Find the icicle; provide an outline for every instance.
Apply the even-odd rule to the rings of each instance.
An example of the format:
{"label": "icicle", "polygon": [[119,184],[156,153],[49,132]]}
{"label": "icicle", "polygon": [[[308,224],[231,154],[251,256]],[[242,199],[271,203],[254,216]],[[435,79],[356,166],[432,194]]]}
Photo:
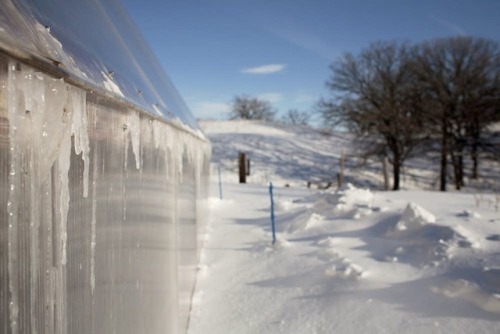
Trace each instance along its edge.
{"label": "icicle", "polygon": [[60,191],[60,233],[62,248],[61,261],[62,265],[66,265],[67,259],[66,249],[67,241],[67,213],[68,215],[70,197],[69,194],[69,179],[68,175],[70,166],[71,148],[71,136],[68,130],[61,144],[59,159],[58,159]]}
{"label": "icicle", "polygon": [[[33,334],[37,334],[37,311],[39,278],[37,274],[40,272],[40,264],[41,254],[39,233],[41,220],[41,208],[42,204],[39,197],[41,191],[44,191],[46,185],[43,181],[46,175],[38,173],[40,171],[45,172],[44,168],[39,169],[34,162],[41,161],[39,153],[40,151],[40,142],[38,138],[31,137],[30,163],[28,172],[30,176],[30,187],[29,191],[31,207],[30,218],[31,218],[30,227],[30,237],[31,239],[30,248],[30,310],[31,330]],[[44,85],[44,76],[40,73],[35,71],[34,75],[29,75],[29,82],[26,87],[31,86],[31,93],[25,98],[26,108],[29,112],[25,112],[24,118],[24,123],[27,128],[31,128],[33,124],[31,117],[32,114],[38,115],[44,107],[45,102]],[[31,105],[28,105],[28,100],[31,102],[37,101]]]}
{"label": "icicle", "polygon": [[90,279],[91,291],[93,296],[95,286],[95,261],[96,239],[96,228],[97,223],[96,219],[97,197],[97,184],[98,170],[97,155],[97,151],[98,150],[94,149],[93,158],[93,166],[92,189],[92,210],[91,233],[91,244],[90,275],[91,275]]}
{"label": "icicle", "polygon": [[139,169],[141,168],[140,142],[141,138],[140,116],[137,111],[130,111],[127,117],[127,125],[130,132],[131,139],[133,152],[135,157],[136,164],[136,168]]}
{"label": "icicle", "polygon": [[36,74],[44,80],[37,80],[35,85],[44,89],[38,94],[33,94],[33,108],[30,114],[32,119],[33,135],[34,138],[39,138],[39,156],[35,157],[35,161],[40,161],[40,174],[49,177],[53,163],[59,158],[61,142],[65,140],[66,134],[69,130],[71,126],[71,119],[72,115],[71,111],[65,113],[65,106],[67,102],[67,91],[66,84],[61,78],[60,80],[51,78],[40,73]]}
{"label": "icicle", "polygon": [[123,131],[122,138],[124,145],[124,170],[126,171],[128,167],[128,157],[129,141],[129,137],[130,129],[128,123],[127,123],[123,125]]}
{"label": "icicle", "polygon": [[147,143],[148,146],[152,146],[154,142],[153,122],[151,119],[144,117],[145,118],[141,118],[141,143]]}
{"label": "icicle", "polygon": [[182,141],[180,143],[179,132],[175,129],[169,129],[171,130],[166,132],[166,146],[171,153],[172,161],[172,167],[173,169],[171,175],[175,175],[174,177],[179,179],[179,182],[182,182],[183,172],[182,168],[183,164],[183,156],[184,150]]}
{"label": "icicle", "polygon": [[170,178],[170,172],[173,168],[171,167],[172,157],[172,153],[170,149],[169,151],[168,144],[168,132],[167,128],[165,124],[155,120],[154,123],[154,129],[155,145],[159,148],[164,151],[165,164],[167,180],[171,179]]}
{"label": "icicle", "polygon": [[78,155],[82,153],[82,159],[84,162],[83,185],[83,195],[86,199],[88,195],[89,173],[89,154],[90,148],[89,144],[87,115],[86,110],[86,93],[82,90],[68,85],[68,97],[69,103],[72,113],[72,135],[74,136],[75,152]]}
{"label": "icicle", "polygon": [[17,100],[16,97],[20,90],[16,83],[17,75],[22,75],[16,71],[16,64],[10,61],[8,76],[8,99],[9,129],[10,155],[9,178],[10,187],[9,188],[9,197],[7,206],[8,218],[8,265],[10,298],[9,303],[9,313],[10,329],[12,334],[18,334],[19,299],[18,256],[18,216],[17,216],[19,200],[18,199],[18,189],[20,185],[20,179],[18,173],[19,156],[18,155],[19,149],[17,139],[17,131],[19,120],[19,111],[24,109],[24,105]]}
{"label": "icicle", "polygon": [[160,145],[165,139],[163,135],[162,126],[161,127],[162,124],[157,120],[153,120],[153,125],[152,123],[153,129],[153,134],[155,147],[157,150],[160,146]]}

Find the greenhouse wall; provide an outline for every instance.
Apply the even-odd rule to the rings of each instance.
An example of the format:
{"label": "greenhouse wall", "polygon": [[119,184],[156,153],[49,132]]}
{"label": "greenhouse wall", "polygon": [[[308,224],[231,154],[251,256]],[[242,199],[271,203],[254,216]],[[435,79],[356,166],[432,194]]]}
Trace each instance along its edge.
{"label": "greenhouse wall", "polygon": [[[185,333],[188,327],[190,307],[206,214],[211,147],[167,77],[163,73],[134,28],[126,21],[116,2],[101,4],[93,1],[69,2],[58,0],[49,2],[0,0],[0,333],[12,334],[25,333],[51,334],[56,333]],[[102,30],[102,40],[96,42],[84,28],[89,25],[81,17],[93,18],[91,29]],[[82,15],[66,15],[76,11]]]}
{"label": "greenhouse wall", "polygon": [[68,84],[13,59],[0,57],[0,175],[1,181],[0,204],[0,282],[1,286],[0,303],[1,333],[178,333],[186,330],[198,255],[204,205],[207,194],[207,174],[210,155],[209,145],[190,133],[99,96]]}

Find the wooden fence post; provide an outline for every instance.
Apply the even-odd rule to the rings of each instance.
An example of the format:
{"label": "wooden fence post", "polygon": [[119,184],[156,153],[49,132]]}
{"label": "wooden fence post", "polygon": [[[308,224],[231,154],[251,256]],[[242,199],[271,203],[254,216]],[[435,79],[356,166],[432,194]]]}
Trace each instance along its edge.
{"label": "wooden fence post", "polygon": [[239,154],[239,183],[246,183],[246,174],[247,176],[246,168],[247,166],[245,153],[241,152]]}
{"label": "wooden fence post", "polygon": [[385,190],[389,190],[389,179],[388,172],[389,166],[388,168],[389,163],[388,158],[386,155],[383,160],[383,168],[384,184],[384,188]]}

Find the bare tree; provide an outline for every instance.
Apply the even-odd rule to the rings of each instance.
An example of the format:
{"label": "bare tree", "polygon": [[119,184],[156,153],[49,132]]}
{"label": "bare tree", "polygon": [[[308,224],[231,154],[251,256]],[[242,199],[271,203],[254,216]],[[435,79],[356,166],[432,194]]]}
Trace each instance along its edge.
{"label": "bare tree", "polygon": [[499,107],[500,91],[500,56],[498,43],[484,39],[468,37],[453,37],[455,38],[439,39],[417,45],[414,49],[414,71],[425,96],[431,107],[427,111],[428,120],[434,123],[440,132],[441,140],[441,157],[440,190],[446,191],[448,159],[450,156],[454,171],[455,187],[459,190],[464,184],[464,158],[466,146],[470,144],[473,163],[472,177],[478,177],[478,149],[482,132],[485,127],[492,122]]}
{"label": "bare tree", "polygon": [[332,124],[343,123],[352,130],[356,131],[359,137],[367,138],[365,151],[367,155],[388,155],[393,171],[393,190],[400,190],[400,175],[404,162],[411,154],[425,136],[420,110],[421,106],[421,100],[419,92],[415,88],[409,47],[405,44],[379,42],[371,45],[357,56],[347,54],[339,61],[331,66],[332,73],[327,85],[338,98],[320,101],[320,112],[324,120]]}
{"label": "bare tree", "polygon": [[290,109],[282,118],[282,122],[286,124],[299,125],[308,125],[311,117],[310,114],[304,111],[299,111],[296,109]]}
{"label": "bare tree", "polygon": [[262,120],[269,121],[273,120],[276,112],[268,101],[262,100],[255,97],[244,96],[236,96],[233,100],[231,110],[229,116],[230,119]]}

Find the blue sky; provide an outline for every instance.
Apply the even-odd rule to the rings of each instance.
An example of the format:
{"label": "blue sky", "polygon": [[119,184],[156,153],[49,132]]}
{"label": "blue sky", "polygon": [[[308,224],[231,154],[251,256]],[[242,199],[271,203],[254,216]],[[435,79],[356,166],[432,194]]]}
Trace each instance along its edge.
{"label": "blue sky", "polygon": [[500,0],[460,0],[297,0],[121,0],[125,7],[196,118],[225,118],[229,104],[235,95],[256,96],[270,101],[281,114],[292,108],[304,111],[312,110],[318,99],[329,94],[324,85],[330,74],[329,65],[345,52],[357,53],[372,42],[382,40],[397,40],[415,42],[434,38],[461,35],[470,35],[500,40]]}

